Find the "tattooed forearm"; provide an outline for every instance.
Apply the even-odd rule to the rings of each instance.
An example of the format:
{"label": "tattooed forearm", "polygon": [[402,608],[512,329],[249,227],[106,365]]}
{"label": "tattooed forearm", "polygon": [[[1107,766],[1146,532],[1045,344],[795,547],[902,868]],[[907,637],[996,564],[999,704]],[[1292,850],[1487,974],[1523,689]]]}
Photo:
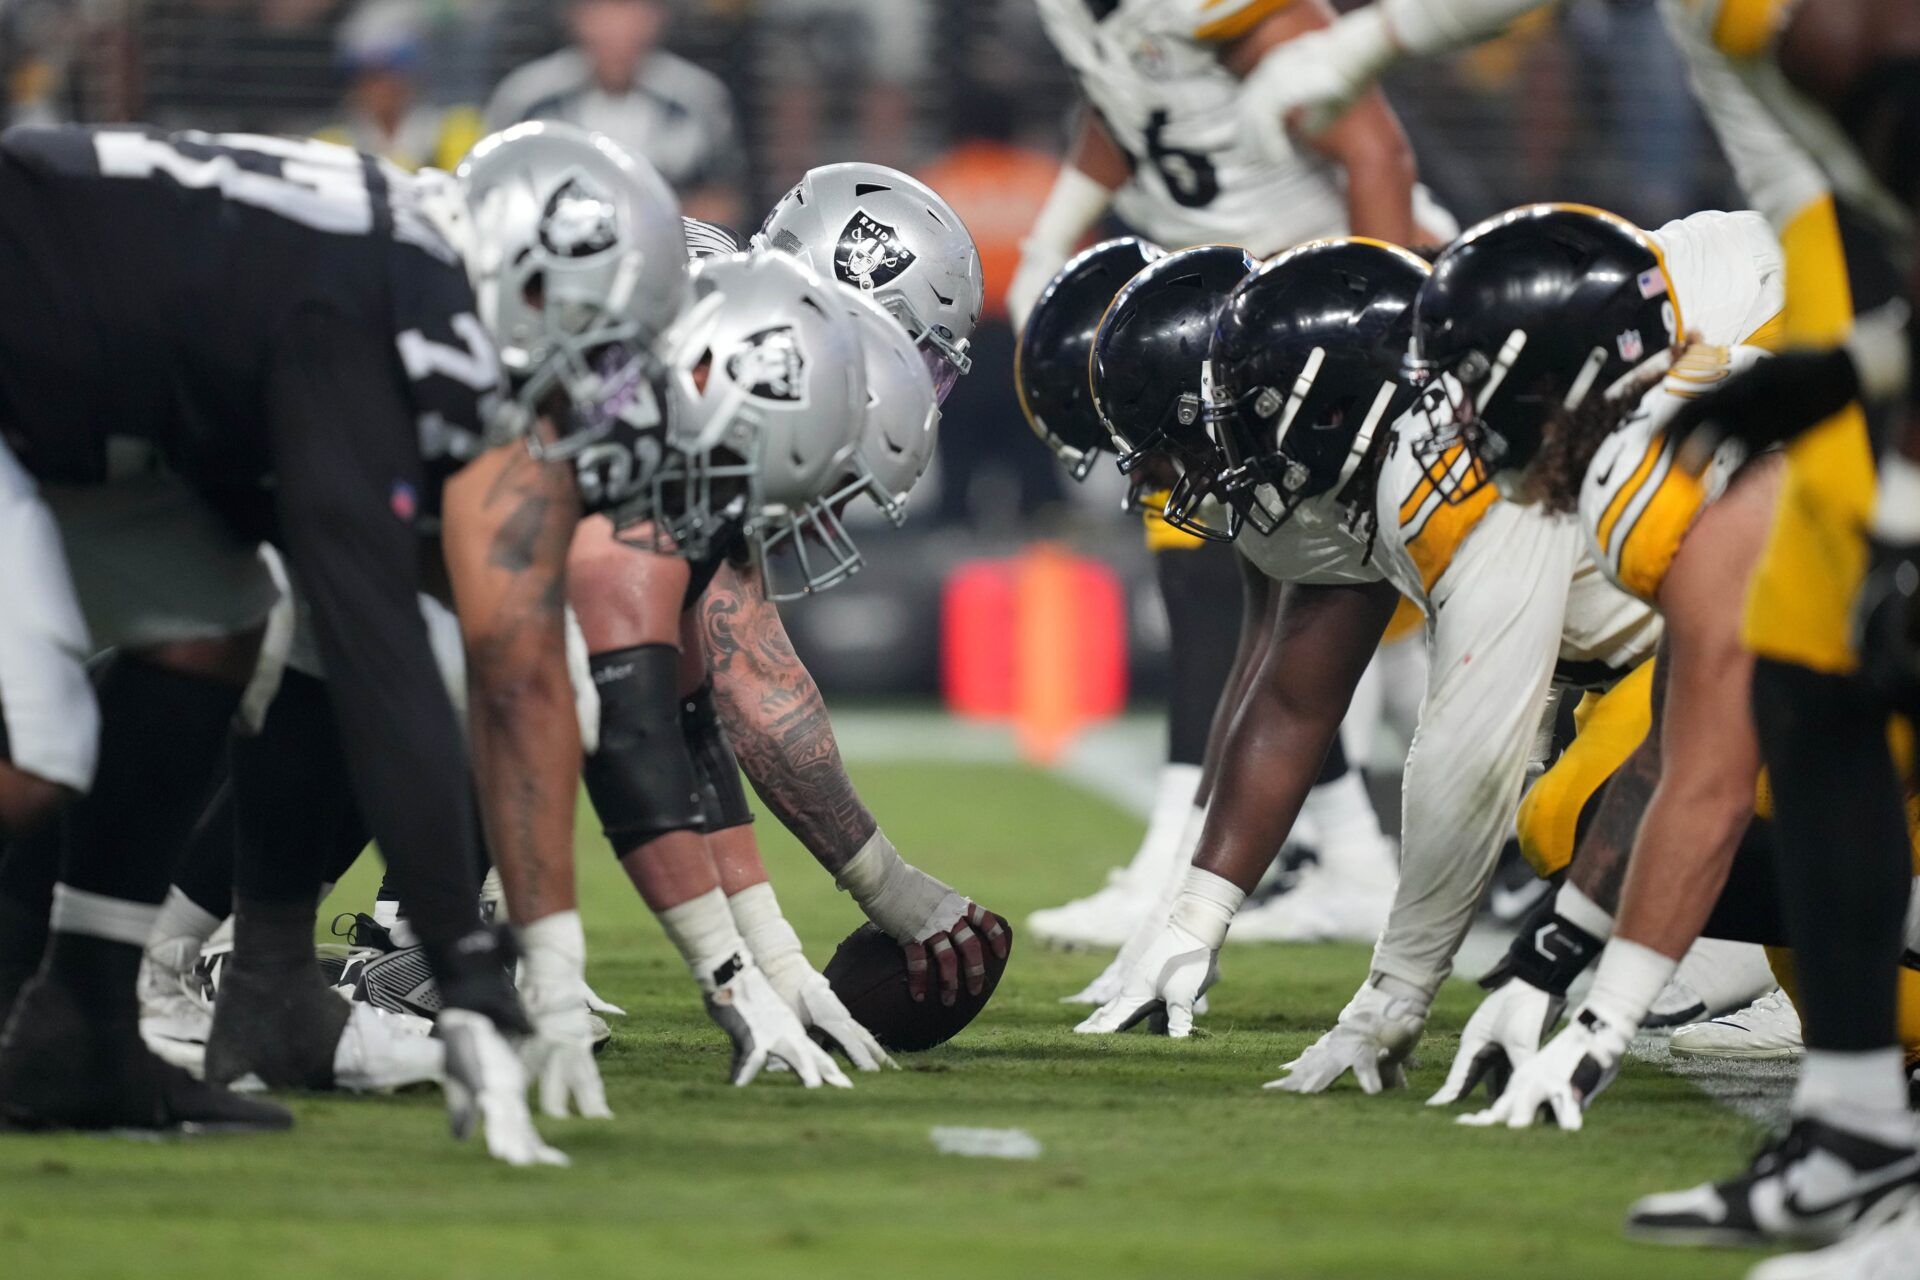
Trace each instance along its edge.
{"label": "tattooed forearm", "polygon": [[505,883],[514,918],[531,921],[573,905],[571,822],[578,781],[579,737],[564,657],[565,556],[579,512],[570,477],[563,469],[539,463],[520,449],[474,463],[488,483],[462,474],[449,485],[446,548],[468,659],[469,730],[483,816],[492,856]]}
{"label": "tattooed forearm", "polygon": [[730,567],[722,570],[700,602],[701,626],[712,673],[716,708],[744,772],[765,805],[827,869],[837,873],[872,835],[877,825],[847,775],[823,700],[811,676],[795,654],[776,610],[752,581]]}

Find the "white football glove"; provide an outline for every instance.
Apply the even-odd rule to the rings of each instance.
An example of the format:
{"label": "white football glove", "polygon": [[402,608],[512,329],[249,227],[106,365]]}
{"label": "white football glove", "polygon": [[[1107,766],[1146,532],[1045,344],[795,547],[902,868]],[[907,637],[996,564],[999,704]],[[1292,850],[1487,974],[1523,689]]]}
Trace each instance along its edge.
{"label": "white football glove", "polygon": [[578,911],[566,911],[547,916],[517,930],[522,953],[517,984],[535,1033],[520,1047],[527,1070],[538,1081],[541,1110],[550,1117],[566,1118],[575,1107],[583,1118],[612,1118],[592,1050],[594,1036],[588,1013],[596,999],[584,978],[585,942]]}
{"label": "white football glove", "polygon": [[1284,1068],[1289,1074],[1266,1084],[1264,1088],[1301,1093],[1321,1093],[1350,1070],[1366,1094],[1376,1094],[1387,1088],[1405,1087],[1404,1062],[1421,1039],[1428,1015],[1428,1001],[1410,996],[1391,996],[1370,982],[1363,985],[1340,1014],[1335,1027]]}
{"label": "white football glove", "polygon": [[858,1022],[835,993],[827,979],[815,970],[802,958],[796,957],[793,962],[777,964],[764,970],[769,982],[806,1029],[817,1032],[839,1047],[858,1070],[871,1072],[898,1065],[865,1027]]}
{"label": "white football glove", "polygon": [[1505,1091],[1492,1106],[1478,1113],[1459,1117],[1458,1123],[1483,1127],[1503,1125],[1514,1129],[1530,1127],[1542,1111],[1549,1112],[1560,1128],[1575,1132],[1582,1127],[1584,1110],[1617,1076],[1632,1034],[1612,1024],[1585,1005],[1562,1032],[1512,1074]]}
{"label": "white football glove", "polygon": [[719,971],[724,980],[713,986],[702,980],[704,1003],[711,1018],[732,1038],[734,1049],[730,1080],[736,1087],[748,1085],[773,1058],[779,1060],[795,1073],[805,1087],[815,1088],[824,1082],[844,1089],[852,1086],[830,1054],[812,1041],[796,1015],[757,966],[743,952]]}
{"label": "white football glove", "polygon": [[565,1166],[570,1162],[563,1153],[545,1143],[536,1130],[526,1102],[527,1080],[520,1058],[487,1016],[467,1009],[447,1008],[437,1018],[435,1033],[446,1045],[446,1095],[452,1136],[463,1141],[482,1128],[490,1156],[516,1166],[548,1165]]}
{"label": "white football glove", "polygon": [[1493,990],[1475,1011],[1462,1032],[1459,1048],[1444,1085],[1427,1101],[1431,1107],[1458,1104],[1484,1079],[1490,1101],[1500,1098],[1513,1076],[1538,1053],[1541,1045],[1564,1010],[1565,1000],[1514,976]]}
{"label": "white football glove", "polygon": [[1218,979],[1218,950],[1178,921],[1169,920],[1122,981],[1120,992],[1074,1028],[1080,1034],[1105,1034],[1125,1031],[1146,1018],[1150,1031],[1176,1038],[1188,1037],[1192,1029],[1195,1003]]}

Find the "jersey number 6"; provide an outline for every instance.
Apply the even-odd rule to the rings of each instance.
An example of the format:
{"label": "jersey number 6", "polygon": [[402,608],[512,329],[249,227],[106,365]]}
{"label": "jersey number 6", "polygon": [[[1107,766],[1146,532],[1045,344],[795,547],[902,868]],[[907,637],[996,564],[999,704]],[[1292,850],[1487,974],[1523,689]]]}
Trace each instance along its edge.
{"label": "jersey number 6", "polygon": [[1186,208],[1205,208],[1219,195],[1220,189],[1215,169],[1205,153],[1168,147],[1162,137],[1170,115],[1163,109],[1154,112],[1147,121],[1144,134],[1149,159],[1160,175],[1175,202]]}

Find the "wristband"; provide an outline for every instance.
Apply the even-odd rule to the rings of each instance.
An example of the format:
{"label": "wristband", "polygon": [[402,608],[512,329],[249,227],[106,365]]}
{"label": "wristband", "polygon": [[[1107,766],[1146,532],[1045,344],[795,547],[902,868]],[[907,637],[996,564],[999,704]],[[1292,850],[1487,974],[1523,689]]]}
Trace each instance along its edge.
{"label": "wristband", "polygon": [[1170,915],[1171,923],[1185,929],[1215,951],[1223,946],[1230,923],[1246,897],[1246,892],[1222,877],[1198,867],[1190,867],[1185,875],[1180,893],[1173,905]]}
{"label": "wristband", "polygon": [[583,979],[586,950],[582,921],[577,909],[555,913],[518,928],[516,932],[521,955],[522,983],[528,985],[569,982]]}

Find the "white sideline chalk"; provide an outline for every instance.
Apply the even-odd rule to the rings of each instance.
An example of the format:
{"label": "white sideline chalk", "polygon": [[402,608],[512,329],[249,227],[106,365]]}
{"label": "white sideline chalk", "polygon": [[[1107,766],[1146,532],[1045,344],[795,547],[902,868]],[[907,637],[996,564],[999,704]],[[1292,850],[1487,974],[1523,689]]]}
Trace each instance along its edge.
{"label": "white sideline chalk", "polygon": [[931,1139],[938,1153],[950,1155],[1017,1160],[1036,1159],[1042,1152],[1041,1143],[1024,1129],[936,1126],[931,1131]]}

